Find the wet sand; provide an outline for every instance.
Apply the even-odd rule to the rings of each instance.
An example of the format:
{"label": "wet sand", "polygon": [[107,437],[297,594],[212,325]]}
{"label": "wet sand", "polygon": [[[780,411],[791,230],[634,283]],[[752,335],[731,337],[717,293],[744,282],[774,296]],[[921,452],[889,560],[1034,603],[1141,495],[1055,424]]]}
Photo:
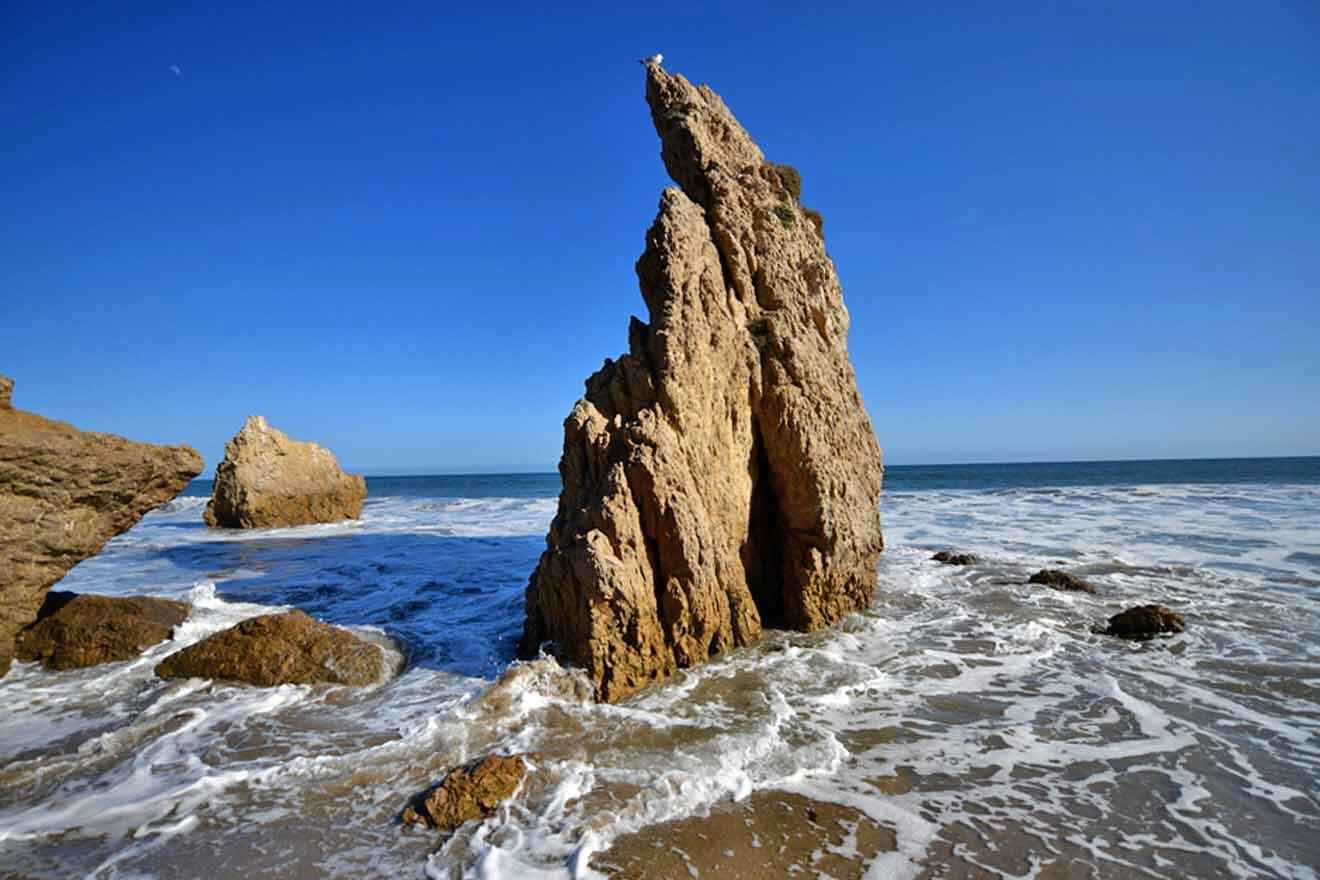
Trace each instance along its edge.
{"label": "wet sand", "polygon": [[727,802],[714,806],[709,816],[688,818],[656,825],[618,839],[611,849],[594,857],[591,867],[626,880],[657,880],[690,876],[750,880],[754,878],[827,875],[838,880],[863,877],[867,864],[877,853],[894,851],[896,842],[894,832],[882,827],[857,810],[784,792],[758,791],[740,802]]}

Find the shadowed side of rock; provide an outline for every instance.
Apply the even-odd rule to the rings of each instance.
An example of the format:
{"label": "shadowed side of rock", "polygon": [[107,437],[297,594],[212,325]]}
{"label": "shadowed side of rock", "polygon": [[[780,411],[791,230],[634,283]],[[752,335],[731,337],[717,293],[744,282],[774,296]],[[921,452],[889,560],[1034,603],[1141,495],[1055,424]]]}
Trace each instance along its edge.
{"label": "shadowed side of rock", "polygon": [[363,476],[344,473],[330,451],[314,443],[293,440],[267,423],[262,416],[251,416],[226,446],[224,458],[217,467],[212,496],[203,514],[207,525],[234,528],[266,528],[335,522],[359,517],[367,492]]}
{"label": "shadowed side of rock", "polygon": [[650,320],[630,323],[628,353],[598,370],[565,423],[560,504],[547,538],[547,547],[529,584],[522,654],[531,656],[544,641],[591,674],[601,698],[613,701],[685,667],[757,640],[764,626],[817,629],[870,604],[882,542],[878,510],[882,471],[880,450],[860,397],[847,351],[848,317],[837,278],[816,225],[798,203],[800,181],[793,169],[768,163],[716,94],[652,65],[647,70],[647,96],[669,174],[682,187],[666,189],[636,271]]}
{"label": "shadowed side of rock", "polygon": [[9,670],[16,636],[21,629],[34,621],[49,589],[80,561],[97,553],[109,539],[131,528],[146,512],[173,499],[202,468],[202,458],[190,447],[140,444],[109,434],[81,431],[68,424],[11,408],[12,381],[0,376],[0,676]]}
{"label": "shadowed side of rock", "polygon": [[49,592],[36,622],[20,631],[16,643],[16,657],[24,661],[39,661],[47,668],[64,670],[133,659],[152,646],[172,637],[173,628],[187,619],[191,606],[182,602],[146,596],[115,597],[57,592]]}

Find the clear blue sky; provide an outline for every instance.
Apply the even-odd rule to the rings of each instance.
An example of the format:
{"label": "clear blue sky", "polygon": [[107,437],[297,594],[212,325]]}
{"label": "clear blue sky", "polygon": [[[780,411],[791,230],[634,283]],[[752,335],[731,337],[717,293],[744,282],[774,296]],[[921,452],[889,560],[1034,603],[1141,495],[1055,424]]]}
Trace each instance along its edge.
{"label": "clear blue sky", "polygon": [[695,4],[92,4],[17,2],[0,10],[0,371],[16,378],[18,406],[142,440],[193,443],[212,466],[246,415],[258,411],[295,436],[328,444],[346,464],[373,472],[549,468],[558,460],[562,420],[601,360],[625,350],[628,314],[644,311],[632,269],[666,181],[636,59],[662,50],[668,68],[718,90],[772,159],[799,167],[805,204],[820,210],[853,319],[851,346],[862,392],[890,463],[1320,453],[1320,6],[1313,2]]}

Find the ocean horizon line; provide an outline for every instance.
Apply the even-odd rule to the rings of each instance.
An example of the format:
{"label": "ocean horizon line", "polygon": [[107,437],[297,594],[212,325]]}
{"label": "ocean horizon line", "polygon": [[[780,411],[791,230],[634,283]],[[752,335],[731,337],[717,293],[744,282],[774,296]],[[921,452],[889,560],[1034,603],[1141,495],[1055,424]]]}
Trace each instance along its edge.
{"label": "ocean horizon line", "polygon": [[[1320,460],[1320,453],[1303,455],[1159,457],[1111,458],[1101,459],[1054,459],[1003,461],[974,461],[885,464],[885,470],[913,469],[1056,466],[1071,465],[1132,465],[1136,464],[1242,462],[1256,461],[1269,462]],[[371,478],[484,477],[541,477],[558,475],[557,466],[549,466],[542,469],[450,469],[420,468],[413,470],[384,470],[376,468],[364,468],[349,465],[344,470]],[[215,477],[213,472],[195,477],[192,482],[209,482]]]}

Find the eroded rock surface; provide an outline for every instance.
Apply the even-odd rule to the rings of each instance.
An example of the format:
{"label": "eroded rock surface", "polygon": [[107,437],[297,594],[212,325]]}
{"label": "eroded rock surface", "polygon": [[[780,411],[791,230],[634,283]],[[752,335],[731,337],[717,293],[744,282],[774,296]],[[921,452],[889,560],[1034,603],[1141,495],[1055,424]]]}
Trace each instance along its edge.
{"label": "eroded rock surface", "polygon": [[249,417],[236,436],[227,443],[224,458],[217,467],[212,497],[203,514],[208,525],[235,528],[263,528],[334,522],[359,517],[367,492],[363,476],[344,473],[330,451],[314,443],[293,440],[268,424],[262,416]]}
{"label": "eroded rock surface", "polygon": [[302,611],[292,611],[250,618],[166,657],[154,670],[162,678],[208,678],[264,686],[322,683],[361,686],[377,682],[386,672],[385,660],[379,647],[363,640],[345,629],[316,621]]}
{"label": "eroded rock surface", "polygon": [[490,755],[481,759],[451,770],[439,785],[419,796],[402,812],[401,821],[405,824],[420,824],[447,832],[455,830],[467,821],[484,818],[494,813],[500,804],[515,793],[528,769],[522,755],[507,756]]}
{"label": "eroded rock surface", "polygon": [[16,634],[35,620],[49,589],[80,561],[97,553],[109,539],[131,528],[148,511],[173,499],[202,468],[202,459],[189,446],[160,446],[133,442],[115,435],[81,431],[68,424],[11,408],[12,380],[0,376],[0,676],[7,672],[12,661]]}
{"label": "eroded rock surface", "polygon": [[103,663],[133,659],[152,646],[171,638],[174,627],[187,618],[191,606],[182,602],[144,596],[116,597],[60,592],[49,592],[39,612],[37,621],[19,632],[16,642],[16,657],[23,661],[39,661],[47,668],[60,670],[87,667]]}
{"label": "eroded rock surface", "polygon": [[1064,571],[1055,569],[1044,569],[1035,573],[1029,579],[1027,583],[1047,586],[1055,590],[1083,592],[1093,594],[1097,592],[1094,586],[1080,577]]}
{"label": "eroded rock surface", "polygon": [[1137,640],[1146,640],[1158,635],[1182,633],[1186,629],[1184,616],[1164,606],[1152,604],[1133,607],[1109,618],[1106,634],[1123,638]]}
{"label": "eroded rock surface", "polygon": [[813,630],[870,605],[882,543],[878,506],[882,474],[881,453],[858,391],[847,349],[848,313],[817,223],[799,203],[800,179],[793,169],[768,162],[716,93],[649,65],[646,94],[669,174],[681,187],[666,189],[636,270],[650,321],[631,320],[628,354],[603,364],[566,421],[560,472],[564,485],[545,551],[529,583],[522,655],[531,657],[546,640],[567,660],[588,669],[601,699],[616,700],[679,669],[757,640],[764,626]]}

